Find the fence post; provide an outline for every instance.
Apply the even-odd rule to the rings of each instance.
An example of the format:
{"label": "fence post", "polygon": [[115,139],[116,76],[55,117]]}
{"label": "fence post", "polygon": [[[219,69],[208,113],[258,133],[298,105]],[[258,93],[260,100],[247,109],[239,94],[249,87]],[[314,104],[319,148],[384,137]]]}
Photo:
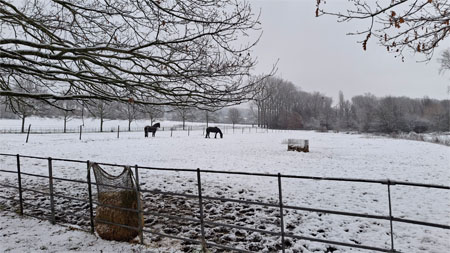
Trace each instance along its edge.
{"label": "fence post", "polygon": [[391,196],[390,187],[391,183],[389,179],[387,180],[388,194],[389,212],[390,227],[391,245],[391,251],[394,252],[395,252],[394,247],[393,227],[393,218],[392,213]]}
{"label": "fence post", "polygon": [[204,227],[204,220],[203,209],[202,196],[201,181],[200,170],[201,169],[197,168],[197,175],[198,193],[199,198],[200,216],[200,220],[202,239],[202,248],[205,247],[206,247],[206,241]]}
{"label": "fence post", "polygon": [[278,173],[278,180],[279,198],[280,216],[281,235],[281,241],[282,251],[283,253],[285,252],[284,233],[284,221],[282,196],[281,176],[281,175],[282,174]]}
{"label": "fence post", "polygon": [[87,164],[87,177],[88,189],[89,203],[90,221],[90,227],[91,233],[94,233],[94,222],[93,207],[92,192],[91,181],[90,166],[90,162],[88,159]]}
{"label": "fence post", "polygon": [[140,243],[142,244],[144,243],[143,236],[143,227],[142,216],[141,208],[142,210],[142,205],[140,197],[140,187],[139,182],[138,165],[135,165],[135,178],[136,182],[137,200],[137,208],[139,232]]}
{"label": "fence post", "polygon": [[53,184],[52,167],[52,159],[50,156],[48,159],[48,163],[49,181],[50,201],[51,209],[51,223],[54,224],[55,224],[55,212],[54,203],[53,188]]}
{"label": "fence post", "polygon": [[80,131],[79,140],[81,140],[82,132],[82,125],[80,125]]}
{"label": "fence post", "polygon": [[171,132],[170,137],[172,137],[173,129],[171,127]]}
{"label": "fence post", "polygon": [[117,132],[117,138],[119,138],[120,130],[120,125],[118,125]]}
{"label": "fence post", "polygon": [[17,154],[17,168],[18,178],[19,196],[20,214],[21,215],[23,215],[23,205],[22,188],[21,179],[20,162],[20,156],[21,155]]}
{"label": "fence post", "polygon": [[28,143],[29,136],[31,127],[31,124],[29,124],[28,131],[27,132],[26,143]]}
{"label": "fence post", "polygon": [[188,125],[188,137],[190,134],[190,127]]}

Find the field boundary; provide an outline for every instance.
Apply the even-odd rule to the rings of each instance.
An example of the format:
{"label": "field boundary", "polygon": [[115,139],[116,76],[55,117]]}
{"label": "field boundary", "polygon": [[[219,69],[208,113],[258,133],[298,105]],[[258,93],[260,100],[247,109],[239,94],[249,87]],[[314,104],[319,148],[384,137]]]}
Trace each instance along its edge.
{"label": "field boundary", "polygon": [[[160,168],[134,165],[133,169],[137,184],[136,190],[141,193],[149,193],[180,197],[198,200],[199,210],[199,215],[190,217],[181,217],[159,213],[151,213],[136,209],[128,210],[146,215],[154,215],[176,220],[187,220],[200,226],[199,240],[171,235],[152,230],[143,223],[142,227],[130,227],[120,224],[103,221],[105,223],[137,230],[140,235],[140,242],[143,243],[144,232],[172,239],[190,242],[210,247],[239,252],[252,252],[245,249],[232,248],[230,246],[207,241],[205,234],[205,226],[232,228],[280,237],[279,247],[282,252],[287,248],[285,238],[304,240],[339,246],[355,248],[381,252],[400,252],[395,249],[394,233],[394,222],[413,224],[419,226],[432,227],[450,230],[450,225],[434,222],[426,222],[418,220],[400,218],[392,215],[391,185],[404,186],[416,188],[429,188],[441,190],[450,190],[450,186],[409,182],[389,180],[379,180],[355,178],[320,177],[259,173],[222,171],[194,169],[168,168]],[[92,186],[101,186],[118,187],[112,185],[98,184],[91,179],[91,161],[47,157],[31,156],[15,154],[0,153],[0,156],[17,158],[15,168],[0,169],[0,173],[8,173],[17,175],[17,180],[15,184],[0,182],[0,187],[18,190],[16,195],[12,197],[0,195],[0,198],[15,202],[18,207],[19,214],[49,220],[52,224],[56,224],[54,198],[61,198],[86,203],[89,210],[90,233],[94,233],[94,205],[103,206],[94,200],[92,192]],[[389,215],[380,215],[342,211],[290,205],[283,202],[282,180],[287,178],[301,180],[336,181],[369,184],[380,184],[386,186]],[[284,210],[296,210],[345,216],[359,217],[377,220],[389,220],[390,248],[322,239],[293,234],[285,231],[284,220]],[[277,180],[278,188],[278,203],[269,203],[228,198],[207,196],[202,189],[202,176],[206,174],[222,174],[255,177],[270,177]],[[234,203],[275,208],[279,210],[277,216],[279,220],[279,231],[277,232],[210,221],[205,219],[203,207],[205,201],[211,201],[230,202]],[[197,194],[175,193],[173,192],[147,189],[139,184],[139,170],[170,171],[192,173],[196,175]],[[25,212],[24,201],[22,193],[26,191],[50,197],[50,215],[46,217],[34,216]],[[68,163],[86,164],[86,180],[76,180],[65,178],[53,177],[53,161],[58,161]],[[58,180],[85,185],[89,193],[87,199],[70,197],[53,191],[53,180]],[[48,175],[39,175],[21,172],[21,158],[48,160]],[[48,179],[48,190],[39,190],[22,187],[22,179],[23,175]],[[126,165],[96,162],[96,164],[115,167],[125,167]],[[106,205],[111,208],[124,209],[119,207]]]}

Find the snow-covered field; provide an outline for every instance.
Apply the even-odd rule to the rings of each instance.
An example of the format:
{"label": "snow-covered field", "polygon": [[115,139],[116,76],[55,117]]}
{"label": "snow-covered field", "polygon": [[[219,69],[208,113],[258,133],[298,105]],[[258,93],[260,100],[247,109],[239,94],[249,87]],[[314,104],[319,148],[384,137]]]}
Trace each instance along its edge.
{"label": "snow-covered field", "polygon": [[[118,140],[115,133],[86,133],[80,142],[77,134],[30,135],[29,143],[25,144],[25,135],[15,134],[0,134],[0,153],[5,153],[64,158],[155,167],[201,169],[274,173],[308,176],[383,179],[449,185],[450,179],[450,147],[430,143],[370,136],[333,133],[320,133],[309,131],[230,132],[226,133],[223,139],[205,139],[202,131],[192,131],[189,136],[180,132],[170,136],[170,132],[156,132],[156,138],[143,138],[143,132],[123,132]],[[290,179],[283,179],[283,194],[284,204],[297,206],[382,215],[388,215],[388,198],[386,185]],[[299,211],[290,211],[285,214],[285,226],[294,234],[308,237],[390,248],[389,221],[384,221]],[[392,185],[393,216],[397,217],[450,225],[450,191]],[[51,237],[52,244],[47,245],[45,251],[71,250],[57,239],[80,243],[79,250],[91,251],[103,248],[107,251],[109,243],[78,231],[71,231],[32,220],[25,220],[7,215],[1,218],[0,233],[0,250],[11,249],[21,252],[27,244],[29,251],[42,250],[39,243],[34,244],[17,235],[26,228],[13,228],[6,220],[21,224],[25,222],[31,226],[49,226],[40,236],[46,240]],[[277,203],[278,189],[276,178],[223,175],[217,174],[202,174],[202,184],[205,195],[239,198]],[[394,223],[395,248],[403,252],[447,252],[450,247],[450,230]],[[140,179],[144,189],[157,189],[183,193],[196,192],[196,175],[192,173],[158,172],[141,170]],[[331,248],[323,244],[300,240],[292,240],[287,252],[358,252],[362,250],[339,247]],[[76,165],[59,162],[54,165],[54,175],[76,179],[86,179],[86,165]],[[255,217],[248,218],[256,224],[246,226],[257,228],[265,222],[268,230],[274,229],[275,215],[271,210],[254,210]],[[288,152],[284,141],[289,138],[310,139],[310,153]],[[24,158],[23,171],[47,175],[46,161],[38,162]],[[240,215],[237,207],[224,208],[214,206],[215,212],[224,217]],[[144,250],[145,246],[114,244],[113,251],[123,251]],[[1,169],[15,170],[15,159],[0,156]],[[146,243],[158,248],[154,251],[167,252],[168,242],[164,240],[156,244],[147,239]],[[237,239],[235,232],[228,240],[232,246],[247,247]],[[15,175],[0,173],[2,181],[15,182]],[[41,241],[39,237],[29,236],[29,231],[23,235],[33,242]],[[183,246],[179,243],[173,243],[173,250],[182,250]],[[274,248],[259,248],[255,251],[272,252]],[[262,243],[277,239],[268,237],[258,240]],[[193,231],[180,232],[180,237]],[[252,233],[246,237],[257,236]]]}

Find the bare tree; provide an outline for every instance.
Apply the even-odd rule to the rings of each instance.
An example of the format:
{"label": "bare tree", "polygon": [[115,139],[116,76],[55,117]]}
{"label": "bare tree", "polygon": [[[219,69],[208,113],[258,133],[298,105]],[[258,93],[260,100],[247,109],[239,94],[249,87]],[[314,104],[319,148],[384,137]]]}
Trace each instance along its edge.
{"label": "bare tree", "polygon": [[103,125],[110,112],[108,103],[102,100],[98,100],[90,106],[89,107],[88,106],[89,110],[93,116],[99,118],[100,122],[100,132],[103,132]]}
{"label": "bare tree", "polygon": [[365,20],[367,24],[365,29],[348,33],[362,38],[359,42],[366,51],[368,42],[371,37],[375,37],[380,45],[384,47],[390,52],[403,58],[403,51],[406,49],[413,52],[423,54],[427,60],[431,59],[435,49],[450,33],[450,21],[449,17],[450,9],[450,2],[447,0],[396,0],[382,1],[360,0],[348,0],[348,5],[340,4],[341,6],[345,6],[343,10],[329,11],[326,6],[326,1],[321,0],[317,0],[316,16],[327,15],[332,15],[337,17],[339,22],[346,22],[354,20]]}
{"label": "bare tree", "polygon": [[188,107],[184,106],[178,106],[174,108],[177,115],[182,121],[182,127],[184,131],[185,129],[185,122],[188,120],[194,119],[193,108]]}
{"label": "bare tree", "polygon": [[[8,108],[22,120],[21,128],[21,132],[24,133],[25,131],[25,124],[26,118],[34,114],[42,104],[37,101],[36,100],[24,97],[5,97],[5,103]],[[11,87],[12,91],[17,92],[39,92],[41,91],[38,86],[35,85],[35,83],[29,80],[22,80],[21,82],[16,84]],[[9,82],[10,80],[14,80],[15,78],[11,76],[4,76],[0,75],[0,80]]]}
{"label": "bare tree", "polygon": [[75,103],[74,103],[71,101],[63,101],[61,105],[62,110],[61,111],[63,118],[64,125],[63,128],[63,132],[66,133],[67,127],[67,122],[71,120],[73,120],[72,119],[74,115],[73,113],[75,109]]}
{"label": "bare tree", "polygon": [[[240,45],[236,43],[237,37],[260,30],[258,18],[252,11],[248,2],[231,0],[201,1],[194,0],[174,1],[149,0],[71,1],[48,0],[36,1],[28,0],[18,1],[0,0],[0,75],[10,75],[16,77],[7,82],[0,79],[0,96],[36,98],[53,104],[55,100],[95,100],[131,102],[138,104],[173,105],[216,108],[238,103],[251,98],[252,92],[259,80],[247,78],[256,61],[249,52],[259,39],[248,41]],[[45,88],[42,92],[21,92],[10,88],[22,79],[37,79],[39,86]],[[153,101],[146,98],[158,98]]]}
{"label": "bare tree", "polygon": [[236,108],[230,108],[228,112],[228,117],[232,124],[234,130],[234,125],[242,120],[240,110]]}
{"label": "bare tree", "polygon": [[[442,52],[441,58],[438,59],[438,63],[439,62],[441,66],[440,71],[440,73],[443,73],[449,70],[450,70],[450,49],[447,49]],[[450,93],[450,88],[449,91]]]}
{"label": "bare tree", "polygon": [[356,120],[358,125],[358,129],[361,131],[366,132],[374,131],[375,120],[376,114],[376,109],[378,105],[378,101],[376,97],[369,93],[368,94],[352,97],[352,102],[355,113]]}
{"label": "bare tree", "polygon": [[35,112],[36,108],[32,103],[35,101],[26,101],[29,99],[19,99],[13,98],[8,101],[8,105],[13,111],[21,120],[21,133],[25,133],[25,124],[26,118],[30,116]]}
{"label": "bare tree", "polygon": [[144,114],[146,118],[147,115],[150,120],[151,125],[153,125],[153,123],[155,120],[164,116],[164,107],[155,105],[151,105],[148,104],[140,106],[139,110]]}
{"label": "bare tree", "polygon": [[122,107],[125,114],[127,118],[128,122],[128,131],[131,131],[131,123],[136,119],[137,113],[136,105],[133,103],[127,103],[126,106]]}

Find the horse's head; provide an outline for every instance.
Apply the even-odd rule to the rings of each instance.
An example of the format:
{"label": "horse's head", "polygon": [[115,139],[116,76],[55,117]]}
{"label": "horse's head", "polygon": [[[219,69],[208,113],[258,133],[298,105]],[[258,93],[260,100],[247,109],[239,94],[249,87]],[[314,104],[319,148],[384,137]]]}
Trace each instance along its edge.
{"label": "horse's head", "polygon": [[158,122],[159,123],[155,123],[153,126],[153,127],[160,128],[160,123]]}

